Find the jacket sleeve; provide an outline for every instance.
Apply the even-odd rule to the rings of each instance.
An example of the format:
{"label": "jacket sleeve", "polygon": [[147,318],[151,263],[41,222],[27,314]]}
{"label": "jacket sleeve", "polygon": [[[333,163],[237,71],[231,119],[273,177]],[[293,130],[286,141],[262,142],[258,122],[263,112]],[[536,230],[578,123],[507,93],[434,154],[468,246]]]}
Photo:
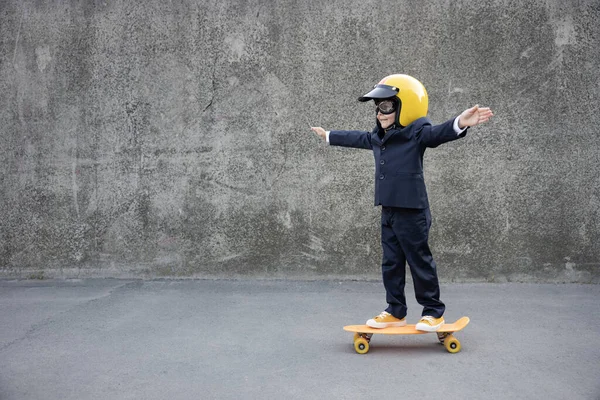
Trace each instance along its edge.
{"label": "jacket sleeve", "polygon": [[457,134],[453,127],[455,118],[438,125],[432,125],[427,121],[417,128],[415,136],[420,143],[424,146],[434,148],[444,143],[459,139],[465,136],[468,130],[466,130],[459,134]]}
{"label": "jacket sleeve", "polygon": [[330,145],[357,148],[368,149],[372,149],[371,136],[370,132],[362,131],[335,131],[331,130],[329,136],[329,141]]}

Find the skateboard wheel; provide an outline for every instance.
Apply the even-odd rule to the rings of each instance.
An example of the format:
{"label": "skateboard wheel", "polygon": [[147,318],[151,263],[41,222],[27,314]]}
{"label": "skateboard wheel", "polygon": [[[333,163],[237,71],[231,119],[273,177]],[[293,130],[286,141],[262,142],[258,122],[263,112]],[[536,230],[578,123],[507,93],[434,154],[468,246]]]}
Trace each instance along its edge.
{"label": "skateboard wheel", "polygon": [[447,351],[451,353],[458,353],[461,349],[461,345],[459,341],[454,337],[451,335],[444,340],[444,345]]}
{"label": "skateboard wheel", "polygon": [[354,345],[355,351],[359,354],[364,354],[368,352],[369,350],[369,344],[368,340],[362,337],[360,337],[354,341]]}

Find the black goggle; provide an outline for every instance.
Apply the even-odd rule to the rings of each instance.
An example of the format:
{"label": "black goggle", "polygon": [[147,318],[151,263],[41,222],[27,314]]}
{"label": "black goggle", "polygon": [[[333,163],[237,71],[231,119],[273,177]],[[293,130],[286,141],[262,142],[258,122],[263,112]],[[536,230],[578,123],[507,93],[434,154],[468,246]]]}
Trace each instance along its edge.
{"label": "black goggle", "polygon": [[394,101],[390,100],[381,100],[383,101],[376,102],[376,113],[380,112],[385,115],[390,114],[391,114],[396,111],[396,104]]}

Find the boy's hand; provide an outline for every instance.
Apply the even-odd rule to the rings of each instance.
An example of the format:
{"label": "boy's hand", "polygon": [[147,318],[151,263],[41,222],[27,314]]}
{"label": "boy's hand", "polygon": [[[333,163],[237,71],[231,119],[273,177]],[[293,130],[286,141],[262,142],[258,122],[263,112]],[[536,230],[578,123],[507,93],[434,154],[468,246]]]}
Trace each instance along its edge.
{"label": "boy's hand", "polygon": [[324,140],[326,139],[326,131],[321,127],[311,127],[311,130],[314,132]]}
{"label": "boy's hand", "polygon": [[493,115],[492,110],[488,107],[479,108],[479,105],[475,105],[475,106],[466,110],[462,112],[459,118],[458,124],[460,129],[467,127],[472,127],[477,125],[488,121]]}

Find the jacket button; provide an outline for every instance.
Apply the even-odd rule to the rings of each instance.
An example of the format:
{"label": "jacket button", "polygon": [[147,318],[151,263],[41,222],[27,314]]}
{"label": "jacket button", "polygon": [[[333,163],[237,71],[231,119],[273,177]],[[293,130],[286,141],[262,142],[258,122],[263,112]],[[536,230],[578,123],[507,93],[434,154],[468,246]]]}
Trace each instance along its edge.
{"label": "jacket button", "polygon": [[384,146],[383,146],[381,147],[381,151],[383,151],[387,148]]}
{"label": "jacket button", "polygon": [[383,180],[384,179],[384,175],[382,173],[379,177],[380,180]]}
{"label": "jacket button", "polygon": [[385,163],[385,160],[381,160],[380,163],[382,165],[386,164]]}

